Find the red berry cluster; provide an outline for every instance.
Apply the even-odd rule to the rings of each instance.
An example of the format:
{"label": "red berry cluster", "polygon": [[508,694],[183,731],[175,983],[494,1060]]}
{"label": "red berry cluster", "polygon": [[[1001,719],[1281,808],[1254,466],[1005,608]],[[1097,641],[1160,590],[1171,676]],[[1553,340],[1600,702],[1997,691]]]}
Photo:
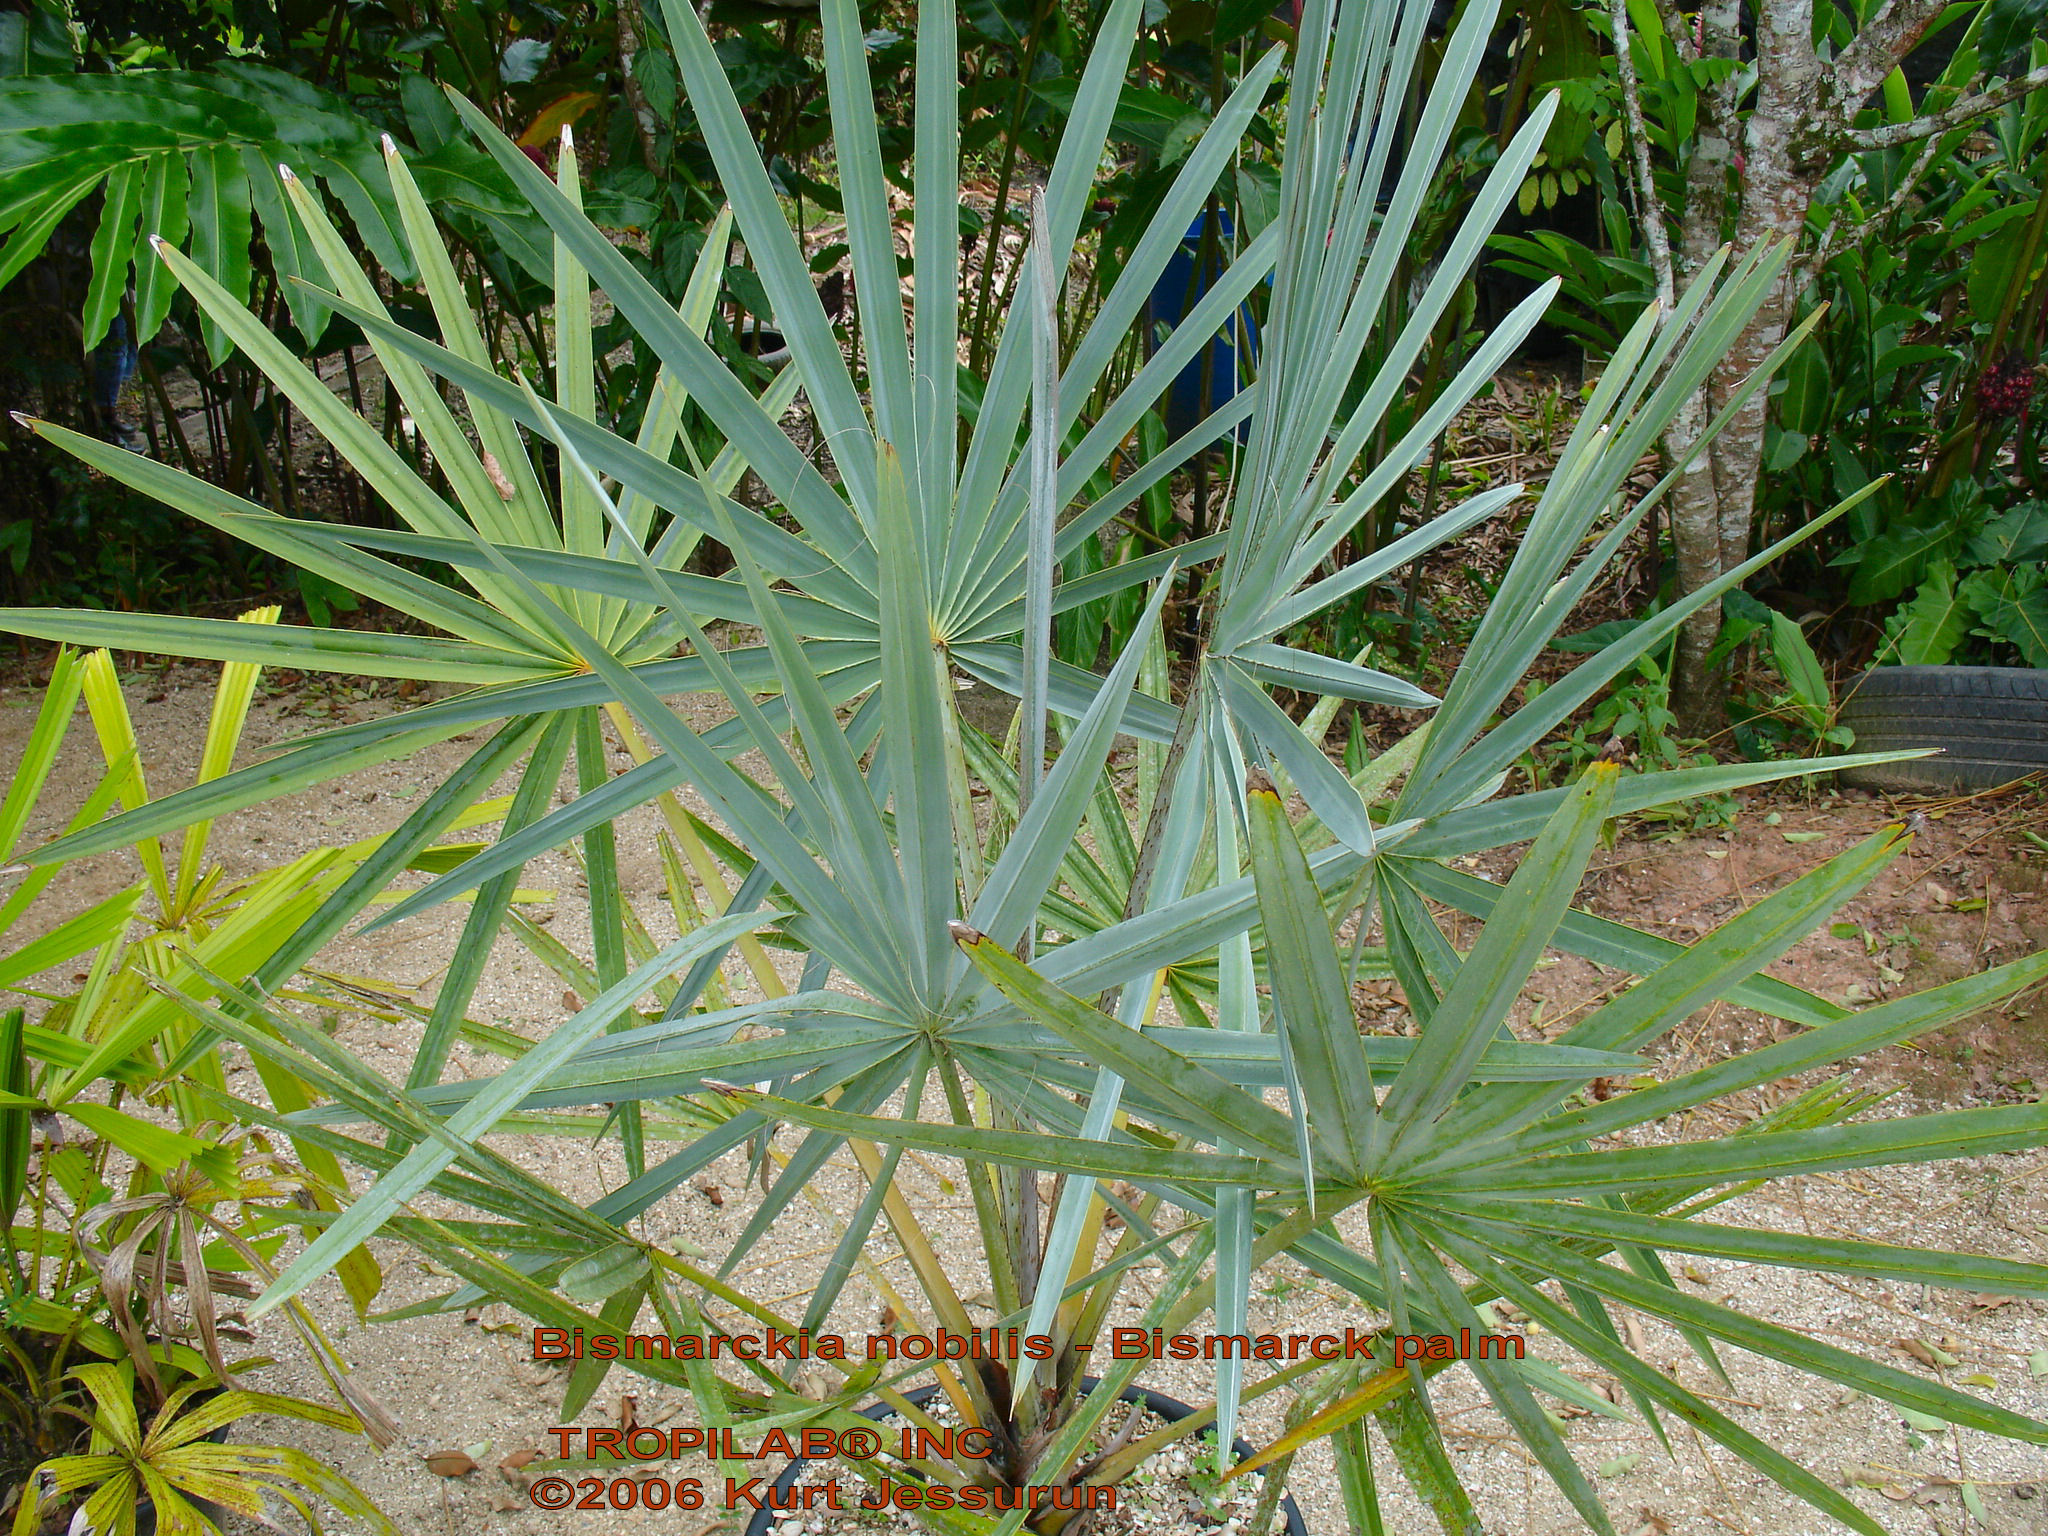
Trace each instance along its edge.
{"label": "red berry cluster", "polygon": [[1987,416],[2016,416],[2027,408],[2035,394],[2038,382],[2035,367],[2010,356],[1986,369],[1977,383],[1977,399],[1980,411]]}

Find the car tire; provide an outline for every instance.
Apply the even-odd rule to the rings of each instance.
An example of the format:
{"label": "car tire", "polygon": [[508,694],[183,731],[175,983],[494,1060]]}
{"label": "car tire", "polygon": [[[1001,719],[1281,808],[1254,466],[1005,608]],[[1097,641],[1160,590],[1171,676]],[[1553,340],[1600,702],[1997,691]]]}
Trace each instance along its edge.
{"label": "car tire", "polygon": [[1968,791],[1997,787],[2048,770],[2048,669],[1965,666],[1900,666],[1871,669],[1852,681],[1845,692],[1838,719],[1855,732],[1854,752],[1936,748],[1939,756],[1845,771],[1844,781],[1862,787],[1895,791]]}

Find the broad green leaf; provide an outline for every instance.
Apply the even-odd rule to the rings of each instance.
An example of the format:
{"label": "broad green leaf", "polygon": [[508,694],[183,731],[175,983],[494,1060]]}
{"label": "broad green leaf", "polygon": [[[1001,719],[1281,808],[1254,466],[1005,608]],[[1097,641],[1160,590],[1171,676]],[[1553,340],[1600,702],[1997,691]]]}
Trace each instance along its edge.
{"label": "broad green leaf", "polygon": [[2048,668],[2048,582],[2038,564],[1990,572],[1975,572],[1963,583],[1961,595],[1973,606],[1982,621],[1982,632],[2015,648],[2027,667]]}
{"label": "broad green leaf", "polygon": [[100,223],[90,245],[91,271],[83,319],[83,345],[89,353],[103,340],[127,290],[143,181],[142,162],[129,161],[116,168],[107,178],[103,191]]}
{"label": "broad green leaf", "polygon": [[1886,601],[1917,585],[1937,560],[1952,561],[1961,535],[1947,524],[1917,525],[1901,524],[1885,529],[1862,548],[1849,584],[1849,602],[1867,604]]}
{"label": "broad green leaf", "polygon": [[71,209],[99,185],[105,170],[116,155],[109,153],[95,158],[99,162],[84,167],[72,166],[68,180],[37,205],[28,217],[15,226],[4,247],[0,247],[0,288],[12,281],[29,262],[42,253],[51,235]]}
{"label": "broad green leaf", "polygon": [[1773,609],[1771,616],[1771,628],[1773,656],[1779,671],[1790,687],[1794,697],[1808,712],[1811,719],[1824,722],[1832,712],[1832,693],[1817,657],[1799,624],[1787,615]]}
{"label": "broad green leaf", "polygon": [[[193,177],[189,208],[192,231],[192,263],[217,284],[233,308],[243,312],[249,298],[252,273],[249,250],[253,227],[246,174],[239,153],[227,143],[197,148],[191,155]],[[214,308],[203,305],[201,328],[210,360],[218,367],[236,343]],[[154,248],[189,289],[192,285],[186,273],[178,270],[176,251],[159,241]]]}
{"label": "broad green leaf", "polygon": [[1955,568],[1946,561],[1937,561],[1926,571],[1913,598],[1886,622],[1886,642],[1880,658],[1904,665],[1946,665],[1968,634],[1973,610],[1958,592]]}

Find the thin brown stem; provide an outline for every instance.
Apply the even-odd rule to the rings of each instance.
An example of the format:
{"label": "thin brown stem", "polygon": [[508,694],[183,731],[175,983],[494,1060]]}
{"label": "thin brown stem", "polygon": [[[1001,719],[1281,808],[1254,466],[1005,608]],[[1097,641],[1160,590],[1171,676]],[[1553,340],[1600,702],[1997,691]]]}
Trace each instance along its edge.
{"label": "thin brown stem", "polygon": [[1649,140],[1632,52],[1625,0],[1609,0],[1609,10],[1626,126],[1639,203],[1638,215],[1656,282],[1658,299],[1668,313],[1674,303],[1676,287],[1669,236],[1651,165]]}
{"label": "thin brown stem", "polygon": [[1886,124],[1864,129],[1846,129],[1840,140],[1852,148],[1868,150],[1892,148],[1946,132],[2034,91],[2048,86],[2048,64],[1987,90],[1964,98],[1941,111],[1896,124]]}

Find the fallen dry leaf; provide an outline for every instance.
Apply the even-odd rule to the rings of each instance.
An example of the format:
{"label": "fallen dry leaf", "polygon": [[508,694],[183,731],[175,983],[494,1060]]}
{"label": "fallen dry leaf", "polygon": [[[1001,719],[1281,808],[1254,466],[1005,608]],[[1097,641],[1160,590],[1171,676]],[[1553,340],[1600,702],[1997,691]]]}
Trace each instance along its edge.
{"label": "fallen dry leaf", "polygon": [[497,1468],[504,1473],[517,1472],[528,1465],[542,1454],[538,1449],[525,1448],[513,1451],[500,1460]]}
{"label": "fallen dry leaf", "polygon": [[1936,1355],[1930,1346],[1923,1341],[1915,1338],[1902,1338],[1894,1341],[1893,1347],[1931,1368],[1937,1365]]}
{"label": "fallen dry leaf", "polygon": [[428,1470],[438,1476],[451,1479],[464,1476],[477,1469],[477,1463],[461,1450],[446,1450],[433,1453],[424,1458]]}

